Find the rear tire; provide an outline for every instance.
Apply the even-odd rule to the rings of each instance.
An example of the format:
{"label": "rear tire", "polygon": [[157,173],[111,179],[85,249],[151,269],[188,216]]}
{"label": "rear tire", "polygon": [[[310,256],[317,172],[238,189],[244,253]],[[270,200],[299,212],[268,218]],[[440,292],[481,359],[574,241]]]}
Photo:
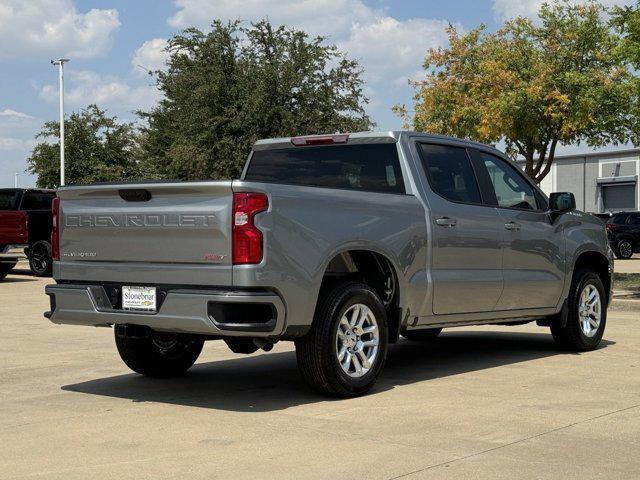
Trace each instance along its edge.
{"label": "rear tire", "polygon": [[384,365],[387,353],[388,337],[386,313],[378,294],[366,284],[353,282],[344,282],[338,284],[320,296],[310,332],[295,341],[298,367],[305,382],[315,391],[322,394],[337,397],[352,397],[364,394],[372,388]]}
{"label": "rear tire", "polygon": [[606,326],[607,304],[606,292],[601,279],[597,274],[590,270],[579,270],[574,274],[567,304],[567,321],[565,327],[561,326],[561,316],[555,317],[551,325],[551,332],[557,344],[570,351],[588,351],[596,349],[600,343]]}
{"label": "rear tire", "polygon": [[201,353],[204,343],[201,339],[192,336],[151,331],[148,337],[126,337],[115,334],[116,345],[121,358],[128,367],[135,372],[149,377],[164,378],[183,375],[195,362]]}
{"label": "rear tire", "polygon": [[428,329],[424,329],[407,331],[401,334],[407,340],[418,342],[427,342],[435,340],[439,336],[442,331],[442,328],[432,328]]}
{"label": "rear tire", "polygon": [[0,263],[0,280],[4,279],[11,271],[14,267],[15,267],[16,263]]}
{"label": "rear tire", "polygon": [[621,239],[616,245],[614,252],[618,259],[628,259],[632,257],[634,251],[632,242],[628,239]]}
{"label": "rear tire", "polygon": [[29,253],[28,257],[29,261],[29,265],[32,272],[36,277],[46,277],[51,276],[53,263],[51,244],[46,241],[42,240],[33,244],[29,249]]}

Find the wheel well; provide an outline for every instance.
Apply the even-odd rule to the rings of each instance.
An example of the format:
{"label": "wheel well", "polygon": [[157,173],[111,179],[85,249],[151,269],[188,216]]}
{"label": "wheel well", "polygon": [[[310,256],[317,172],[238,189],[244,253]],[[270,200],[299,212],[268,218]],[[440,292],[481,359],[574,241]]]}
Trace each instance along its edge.
{"label": "wheel well", "polygon": [[609,261],[603,254],[596,252],[584,252],[578,258],[574,266],[574,273],[580,269],[588,269],[594,271],[601,279],[605,288],[606,295],[610,296],[611,278],[611,273],[609,267]]}
{"label": "wheel well", "polygon": [[389,341],[393,343],[398,340],[400,319],[398,276],[392,263],[387,257],[379,253],[366,250],[350,250],[336,255],[329,263],[325,271],[322,282],[321,293],[339,281],[349,278],[365,283],[375,290],[386,308],[389,333]]}

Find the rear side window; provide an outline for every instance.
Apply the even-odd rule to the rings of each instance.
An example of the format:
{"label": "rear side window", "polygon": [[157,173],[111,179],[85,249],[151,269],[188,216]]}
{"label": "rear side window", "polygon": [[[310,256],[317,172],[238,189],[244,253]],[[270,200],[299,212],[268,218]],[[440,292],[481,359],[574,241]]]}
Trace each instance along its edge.
{"label": "rear side window", "polygon": [[456,202],[473,203],[481,203],[481,198],[477,181],[469,158],[465,148],[431,144],[418,144],[424,169],[431,187],[434,191],[445,198]]}
{"label": "rear side window", "polygon": [[640,224],[640,215],[638,214],[631,214],[628,219],[627,222],[628,224],[632,224],[636,225]]}
{"label": "rear side window", "polygon": [[353,145],[302,147],[254,151],[244,180],[273,183],[387,193],[405,194],[405,189],[395,144],[366,144],[362,145]]}
{"label": "rear side window", "polygon": [[28,192],[24,195],[21,206],[21,210],[51,210],[54,195],[50,193]]}
{"label": "rear side window", "polygon": [[19,190],[0,190],[0,211],[15,210],[17,209],[17,204],[19,196]]}

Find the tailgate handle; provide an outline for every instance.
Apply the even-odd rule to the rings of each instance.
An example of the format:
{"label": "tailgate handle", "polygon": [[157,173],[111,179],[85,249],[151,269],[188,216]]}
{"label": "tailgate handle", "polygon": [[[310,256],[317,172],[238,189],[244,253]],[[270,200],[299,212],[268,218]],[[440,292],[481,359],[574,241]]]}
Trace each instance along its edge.
{"label": "tailgate handle", "polygon": [[118,191],[120,196],[123,200],[130,202],[144,202],[149,201],[152,197],[151,193],[145,189],[122,189]]}

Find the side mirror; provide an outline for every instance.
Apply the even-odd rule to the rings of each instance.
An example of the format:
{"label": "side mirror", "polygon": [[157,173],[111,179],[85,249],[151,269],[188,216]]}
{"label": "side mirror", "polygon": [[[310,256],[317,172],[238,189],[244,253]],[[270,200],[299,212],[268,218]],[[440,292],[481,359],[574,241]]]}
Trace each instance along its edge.
{"label": "side mirror", "polygon": [[550,206],[550,212],[553,220],[563,213],[569,211],[576,209],[576,203],[574,194],[570,192],[557,192],[551,194],[549,202]]}

